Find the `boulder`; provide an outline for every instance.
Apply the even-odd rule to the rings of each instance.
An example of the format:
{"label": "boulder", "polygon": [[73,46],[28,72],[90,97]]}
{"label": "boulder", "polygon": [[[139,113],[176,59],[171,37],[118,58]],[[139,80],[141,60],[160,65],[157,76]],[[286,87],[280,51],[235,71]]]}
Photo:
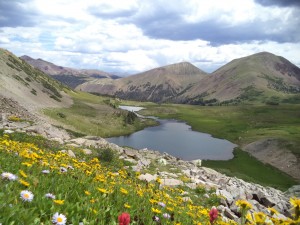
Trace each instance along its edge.
{"label": "boulder", "polygon": [[152,175],[148,173],[144,174],[141,174],[139,177],[140,180],[144,180],[148,182],[155,181],[157,177],[156,175]]}
{"label": "boulder", "polygon": [[85,155],[89,155],[92,154],[92,150],[88,149],[84,148],[86,149],[82,149],[82,150]]}
{"label": "boulder", "polygon": [[162,180],[162,185],[165,186],[176,186],[183,185],[183,182],[180,180],[172,178],[165,178],[160,180]]}

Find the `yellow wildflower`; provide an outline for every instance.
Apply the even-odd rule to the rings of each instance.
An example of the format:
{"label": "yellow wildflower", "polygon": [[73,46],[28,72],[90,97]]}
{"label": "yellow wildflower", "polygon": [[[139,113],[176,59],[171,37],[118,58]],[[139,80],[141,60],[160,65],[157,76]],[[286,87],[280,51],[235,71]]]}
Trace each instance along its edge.
{"label": "yellow wildflower", "polygon": [[98,191],[105,194],[108,193],[110,193],[105,189],[101,188],[97,188]]}
{"label": "yellow wildflower", "polygon": [[122,188],[120,188],[120,190],[122,193],[127,195],[128,193],[128,191],[126,189]]}
{"label": "yellow wildflower", "polygon": [[125,203],[124,206],[126,208],[131,208],[131,206],[129,204]]}
{"label": "yellow wildflower", "polygon": [[245,200],[238,200],[237,202],[236,200],[236,205],[242,209],[243,211],[243,209],[247,210],[252,208],[252,205],[248,202]]}
{"label": "yellow wildflower", "polygon": [[86,195],[90,195],[92,194],[88,191],[84,191]]}
{"label": "yellow wildflower", "polygon": [[158,214],[162,212],[160,210],[155,208],[150,208],[153,210],[151,211]]}
{"label": "yellow wildflower", "polygon": [[27,177],[26,173],[22,170],[19,170],[20,175],[25,178],[27,178]]}
{"label": "yellow wildflower", "polygon": [[290,202],[294,209],[295,208],[297,207],[300,208],[300,199],[294,198],[290,198]]}
{"label": "yellow wildflower", "polygon": [[63,205],[64,204],[64,200],[53,200],[53,202],[59,205]]}
{"label": "yellow wildflower", "polygon": [[278,215],[279,214],[277,210],[273,208],[268,208],[268,212],[269,211],[271,215]]}
{"label": "yellow wildflower", "polygon": [[22,179],[20,179],[19,182],[23,185],[27,187],[31,186],[30,185],[28,182]]}

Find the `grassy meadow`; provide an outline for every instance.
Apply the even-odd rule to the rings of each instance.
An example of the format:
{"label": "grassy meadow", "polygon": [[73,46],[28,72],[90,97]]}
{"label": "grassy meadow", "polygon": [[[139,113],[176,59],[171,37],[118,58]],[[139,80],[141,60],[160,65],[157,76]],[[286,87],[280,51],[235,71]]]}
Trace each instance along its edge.
{"label": "grassy meadow", "polygon": [[[152,115],[164,118],[173,118],[187,122],[191,126],[193,130],[211,134],[215,137],[226,139],[242,147],[251,142],[267,137],[277,138],[283,146],[298,155],[300,155],[300,113],[300,105],[278,105],[274,106],[266,105],[215,106],[208,107],[174,104],[159,104],[121,100],[79,92],[69,92],[73,99],[74,103],[70,108],[58,108],[44,110],[45,114],[58,121],[62,126],[66,127],[75,135],[95,135],[103,137],[118,136],[132,133],[145,127],[155,125],[155,121],[151,120],[144,120],[136,119],[132,124],[124,122],[128,112],[117,109],[117,105],[132,105],[145,107],[146,109],[140,112],[144,115]],[[204,165],[218,170],[229,175],[239,177],[246,180],[256,182],[265,185],[276,187],[284,190],[297,183],[294,179],[274,168],[264,164],[252,157],[247,153],[237,149],[235,153],[234,159],[226,161],[205,161]],[[258,174],[258,169],[264,172]]]}
{"label": "grassy meadow", "polygon": [[[243,146],[257,140],[270,137],[277,138],[284,147],[300,157],[300,105],[279,105],[275,106],[259,105],[223,106],[214,106],[210,107],[183,105],[165,104],[167,105],[148,105],[146,110],[140,112],[144,115],[154,115],[163,118],[173,118],[187,122],[191,126],[193,130],[211,134],[215,137],[226,139],[240,146]],[[240,149],[236,149],[234,153],[235,157],[231,160],[225,161],[204,161],[204,166],[210,167],[220,171],[228,175],[235,176],[250,181],[278,188],[284,190],[298,183],[297,181],[282,172],[271,166],[263,164]]]}
{"label": "grassy meadow", "polygon": [[129,134],[148,126],[152,126],[156,124],[156,122],[152,120],[143,120],[136,118],[132,121],[126,121],[128,114],[128,112],[116,108],[120,101],[107,97],[98,96],[87,93],[70,91],[69,93],[73,100],[73,105],[68,108],[58,108],[44,109],[43,113],[59,122],[60,125],[70,130],[74,135],[92,135],[104,137],[119,136]]}

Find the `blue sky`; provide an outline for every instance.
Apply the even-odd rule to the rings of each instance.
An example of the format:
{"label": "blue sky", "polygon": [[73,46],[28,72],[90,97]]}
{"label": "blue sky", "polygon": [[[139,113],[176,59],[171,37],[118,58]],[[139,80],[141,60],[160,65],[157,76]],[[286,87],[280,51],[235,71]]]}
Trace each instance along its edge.
{"label": "blue sky", "polygon": [[211,72],[234,59],[263,51],[267,51],[286,58],[299,67],[300,63],[300,1],[296,0],[155,0],[53,0],[49,1],[41,0],[0,0],[0,47],[5,48],[18,56],[28,55],[34,58],[41,58],[59,65],[70,67],[101,70],[118,74],[132,74],[165,65],[187,60],[206,72]]}

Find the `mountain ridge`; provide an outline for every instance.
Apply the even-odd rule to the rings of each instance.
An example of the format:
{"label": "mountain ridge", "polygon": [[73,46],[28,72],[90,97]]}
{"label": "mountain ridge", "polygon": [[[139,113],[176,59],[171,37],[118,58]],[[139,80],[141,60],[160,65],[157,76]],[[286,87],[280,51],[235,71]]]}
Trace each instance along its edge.
{"label": "mountain ridge", "polygon": [[24,56],[19,57],[34,67],[51,76],[57,80],[67,85],[72,88],[74,88],[80,84],[96,78],[100,79],[105,78],[106,78],[116,79],[120,77],[100,70],[92,69],[75,69],[75,68],[59,66],[53,63],[40,58],[36,59],[34,59],[31,57],[26,55],[22,55]]}
{"label": "mountain ridge", "polygon": [[[92,92],[114,96],[125,99],[158,102],[166,102],[196,104],[204,105],[209,104],[238,104],[244,102],[276,102],[295,97],[300,93],[300,68],[299,68],[286,59],[268,52],[262,52],[233,60],[210,74],[204,72],[190,63],[186,62],[178,63],[156,68],[140,73],[116,80],[111,80],[107,79],[101,80],[93,80],[78,86],[77,89],[88,92]],[[178,81],[178,75],[182,77]],[[197,76],[194,74],[202,74]]]}

